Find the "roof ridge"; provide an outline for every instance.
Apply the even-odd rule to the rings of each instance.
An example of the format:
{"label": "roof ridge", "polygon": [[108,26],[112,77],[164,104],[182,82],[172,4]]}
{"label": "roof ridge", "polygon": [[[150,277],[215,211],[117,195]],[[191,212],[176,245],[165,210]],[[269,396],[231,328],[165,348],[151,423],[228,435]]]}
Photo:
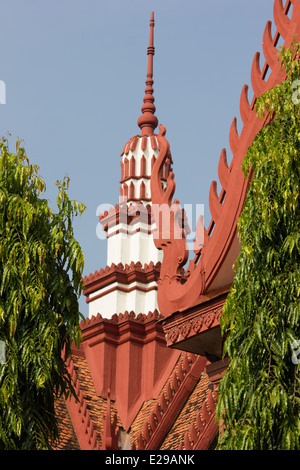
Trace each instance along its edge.
{"label": "roof ridge", "polygon": [[111,405],[110,388],[108,391],[107,397],[106,414],[103,414],[102,419],[103,425],[103,429],[101,433],[101,437],[102,441],[101,450],[122,450],[119,446],[118,441],[120,432],[118,429],[116,432],[117,420],[117,416],[115,412],[113,416],[113,421],[111,421]]}
{"label": "roof ridge", "polygon": [[[120,155],[121,156],[126,155],[131,151],[133,152],[136,148],[137,143],[138,139],[142,139],[141,143],[141,147],[143,151],[146,150],[148,142],[150,143],[150,149],[155,150],[157,149],[160,150],[159,145],[158,139],[157,138],[157,134],[151,134],[153,135],[149,136],[136,135],[132,137],[128,140],[124,146]],[[147,137],[150,137],[148,141]]]}
{"label": "roof ridge", "polygon": [[149,417],[145,421],[143,427],[138,436],[131,446],[132,450],[138,449],[145,450],[157,449],[166,434],[172,425],[175,417],[196,383],[204,369],[207,359],[201,356],[197,356],[192,353],[182,352],[178,362],[166,384],[166,391],[162,390],[161,394],[150,413]]}
{"label": "roof ridge", "polygon": [[83,329],[86,327],[94,326],[93,325],[104,320],[107,323],[118,324],[127,321],[133,321],[139,323],[144,323],[149,322],[155,320],[160,320],[164,318],[157,309],[152,310],[154,311],[149,311],[148,314],[141,313],[137,314],[133,311],[129,311],[127,310],[123,312],[113,314],[111,318],[104,318],[99,312],[97,315],[93,315],[91,318],[87,318],[83,320],[81,320],[80,324],[80,328]]}
{"label": "roof ridge", "polygon": [[94,429],[93,423],[87,406],[86,400],[84,399],[79,380],[77,376],[74,363],[72,358],[68,358],[66,363],[67,369],[70,375],[76,393],[77,399],[72,395],[66,400],[66,402],[79,443],[82,450],[100,450],[100,445],[97,439],[97,435]]}
{"label": "roof ridge", "polygon": [[215,388],[213,390],[209,389],[208,395],[202,404],[201,410],[197,412],[196,419],[190,425],[189,431],[186,431],[184,437],[184,442],[179,445],[178,450],[207,450],[213,439],[219,426],[215,421],[215,412],[217,401],[217,396]]}

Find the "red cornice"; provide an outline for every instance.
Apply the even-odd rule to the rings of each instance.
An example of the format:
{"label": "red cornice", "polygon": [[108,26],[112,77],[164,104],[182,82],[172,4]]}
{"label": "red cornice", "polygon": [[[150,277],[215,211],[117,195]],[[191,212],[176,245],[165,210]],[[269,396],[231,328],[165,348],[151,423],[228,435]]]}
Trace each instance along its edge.
{"label": "red cornice", "polygon": [[116,266],[114,263],[110,266],[106,266],[106,268],[101,268],[100,271],[95,271],[94,273],[84,277],[83,282],[84,287],[83,294],[88,297],[91,293],[104,288],[115,282],[128,286],[134,282],[138,282],[144,284],[148,284],[158,279],[160,270],[160,262],[155,264],[152,262],[143,266],[140,262],[135,263],[133,262],[129,265],[120,263]]}
{"label": "red cornice", "polygon": [[117,315],[113,315],[111,319],[102,318],[99,314],[91,319],[87,319],[81,324],[82,336],[82,342],[81,346],[84,352],[95,388],[96,394],[105,398],[109,389],[118,411],[124,429],[128,430],[144,401],[157,397],[176,361],[181,352],[167,348],[161,324],[158,320],[162,318],[157,310],[146,315],[140,314],[136,316],[132,311]]}
{"label": "red cornice", "polygon": [[[144,342],[148,340],[143,335],[146,327],[148,334],[152,327],[152,331],[158,331],[163,332],[160,323],[156,324],[158,321],[164,319],[157,310],[155,310],[146,314],[141,313],[136,315],[132,310],[131,312],[125,311],[124,313],[114,314],[110,319],[102,317],[99,313],[91,318],[92,319],[87,318],[81,321],[80,326],[82,333],[82,339],[83,343],[88,340],[93,342],[102,341],[99,337],[100,334],[107,334],[107,338],[114,339],[116,345],[120,340],[120,332],[124,331],[124,325],[132,330],[141,334],[142,340]],[[163,338],[161,341],[166,342]]]}
{"label": "red cornice", "polygon": [[[200,302],[206,292],[213,289],[217,276],[222,276],[222,269],[228,272],[227,259],[233,264],[238,252],[236,229],[238,219],[242,209],[252,175],[245,179],[241,165],[248,148],[257,134],[268,120],[263,121],[256,115],[255,104],[257,97],[267,90],[286,79],[286,70],[281,70],[281,66],[277,58],[277,45],[279,37],[285,38],[284,46],[289,47],[294,38],[299,38],[300,30],[300,1],[293,0],[293,7],[291,19],[287,16],[291,3],[289,0],[283,7],[282,0],[274,0],[274,17],[277,31],[272,39],[269,21],[264,32],[263,50],[265,55],[265,62],[261,71],[259,64],[259,54],[255,55],[252,66],[251,75],[251,81],[254,94],[253,99],[250,105],[247,95],[248,86],[244,86],[240,99],[240,112],[243,123],[242,131],[238,135],[236,118],[233,119],[229,134],[229,142],[233,156],[230,167],[227,163],[226,152],[224,148],[221,154],[218,171],[222,188],[218,196],[216,182],[212,182],[209,197],[209,202],[212,219],[207,230],[204,227],[204,242],[202,247],[197,247],[197,234],[195,246],[195,256],[188,265],[188,273],[186,282],[182,283],[182,269],[188,258],[188,252],[185,237],[177,237],[177,231],[183,232],[182,228],[175,224],[174,231],[169,238],[160,237],[154,240],[157,248],[162,249],[164,254],[158,291],[158,304],[160,310],[166,317],[176,311],[182,311]],[[163,204],[167,204],[171,207],[175,188],[174,175],[172,171],[168,177],[166,189],[162,190],[160,180],[163,167],[167,157],[170,153],[170,146],[165,137],[165,128],[160,125],[160,131],[157,137],[160,151],[152,171],[151,182],[151,193],[153,206],[158,208]],[[172,224],[175,219],[176,214],[170,211],[169,216]],[[160,213],[156,213],[155,218],[159,228]],[[271,71],[266,82],[265,78],[268,70]],[[203,227],[199,227],[199,234],[201,237]]]}

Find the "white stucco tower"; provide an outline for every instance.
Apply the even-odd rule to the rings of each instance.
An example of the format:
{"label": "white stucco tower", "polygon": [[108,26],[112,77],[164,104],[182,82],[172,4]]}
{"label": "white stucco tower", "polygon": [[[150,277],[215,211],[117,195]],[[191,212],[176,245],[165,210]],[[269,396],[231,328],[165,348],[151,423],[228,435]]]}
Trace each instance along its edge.
{"label": "white stucco tower", "polygon": [[[138,120],[141,133],[131,138],[125,145],[121,154],[120,203],[110,210],[98,216],[107,237],[107,266],[84,278],[84,293],[89,306],[89,318],[100,313],[102,317],[109,318],[113,315],[126,312],[138,314],[147,314],[158,309],[157,304],[157,280],[159,276],[162,252],[154,246],[153,235],[155,228],[151,207],[151,194],[150,185],[151,171],[159,153],[158,142],[154,131],[159,123],[155,114],[153,91],[153,62],[154,48],[153,44],[154,16],[152,12],[150,23],[150,39],[147,51],[148,57],[148,63],[144,103],[141,109],[142,113]],[[171,169],[171,155],[165,164],[162,176],[163,186]]]}

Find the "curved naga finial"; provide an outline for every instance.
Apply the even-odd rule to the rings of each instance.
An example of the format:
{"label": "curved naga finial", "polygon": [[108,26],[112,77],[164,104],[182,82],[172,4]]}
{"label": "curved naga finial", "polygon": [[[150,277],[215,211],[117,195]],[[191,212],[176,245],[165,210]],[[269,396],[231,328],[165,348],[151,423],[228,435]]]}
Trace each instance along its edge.
{"label": "curved naga finial", "polygon": [[[163,250],[164,254],[158,286],[158,304],[162,315],[167,316],[176,311],[185,309],[200,302],[205,297],[205,293],[216,288],[216,280],[230,251],[232,256],[237,256],[239,249],[236,233],[237,221],[242,209],[251,177],[245,178],[241,168],[242,161],[255,136],[266,123],[257,116],[254,107],[256,97],[286,79],[286,71],[282,70],[277,57],[278,51],[276,47],[280,35],[285,41],[284,46],[289,47],[296,36],[300,37],[300,0],[290,0],[283,6],[282,0],[274,0],[274,18],[277,30],[273,38],[271,32],[271,22],[267,22],[263,37],[263,51],[266,59],[262,69],[259,63],[260,55],[255,53],[251,73],[251,80],[254,96],[251,105],[248,100],[248,86],[244,84],[240,99],[240,112],[243,124],[242,132],[238,134],[236,117],[232,122],[229,134],[230,147],[233,155],[230,167],[227,163],[226,150],[222,150],[219,162],[218,173],[222,188],[218,196],[217,183],[213,180],[209,195],[209,202],[212,219],[206,231],[204,227],[204,242],[202,248],[199,240],[195,241],[194,247],[195,257],[189,263],[187,271],[182,275],[183,267],[187,260],[186,230],[182,221],[184,216],[177,200],[171,201],[175,191],[174,173],[170,173],[165,190],[162,189],[161,180],[163,166],[170,152],[169,144],[165,136],[165,130],[162,126],[157,137],[160,151],[152,171],[151,182],[151,194],[155,218],[158,228],[155,239],[156,246]],[[293,7],[291,20],[287,15],[292,3]],[[162,228],[162,223],[171,227],[168,232]],[[272,69],[267,81],[265,79],[268,69]]]}
{"label": "curved naga finial", "polygon": [[[165,254],[168,253],[168,263],[163,263],[161,270],[160,277],[168,276],[170,271],[170,276],[179,279],[181,267],[186,263],[188,254],[185,237],[185,228],[182,222],[184,215],[177,200],[171,203],[175,190],[174,174],[171,170],[168,176],[166,188],[164,191],[161,182],[163,168],[165,162],[170,155],[170,147],[169,143],[165,137],[166,130],[164,126],[159,125],[159,133],[157,137],[160,152],[152,169],[151,176],[151,187],[152,209],[156,222],[157,230],[153,235],[156,248],[163,249]],[[169,267],[172,263],[172,268]]]}

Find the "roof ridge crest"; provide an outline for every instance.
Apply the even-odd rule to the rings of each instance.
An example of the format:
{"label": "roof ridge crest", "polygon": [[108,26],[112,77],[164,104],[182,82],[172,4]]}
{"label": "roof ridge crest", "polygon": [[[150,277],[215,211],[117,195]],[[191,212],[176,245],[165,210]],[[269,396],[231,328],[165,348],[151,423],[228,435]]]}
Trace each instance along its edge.
{"label": "roof ridge crest", "polygon": [[[67,369],[71,377],[73,384],[78,400],[76,400],[74,396],[70,396],[66,401],[69,412],[73,414],[74,413],[81,417],[80,424],[84,427],[84,432],[81,431],[75,428],[74,420],[72,418],[72,422],[76,432],[77,436],[81,441],[80,446],[85,445],[88,449],[93,450],[100,450],[100,445],[98,441],[97,442],[97,437],[89,411],[81,389],[80,384],[74,365],[72,358],[69,358],[66,363]],[[82,441],[84,439],[84,444]]]}

